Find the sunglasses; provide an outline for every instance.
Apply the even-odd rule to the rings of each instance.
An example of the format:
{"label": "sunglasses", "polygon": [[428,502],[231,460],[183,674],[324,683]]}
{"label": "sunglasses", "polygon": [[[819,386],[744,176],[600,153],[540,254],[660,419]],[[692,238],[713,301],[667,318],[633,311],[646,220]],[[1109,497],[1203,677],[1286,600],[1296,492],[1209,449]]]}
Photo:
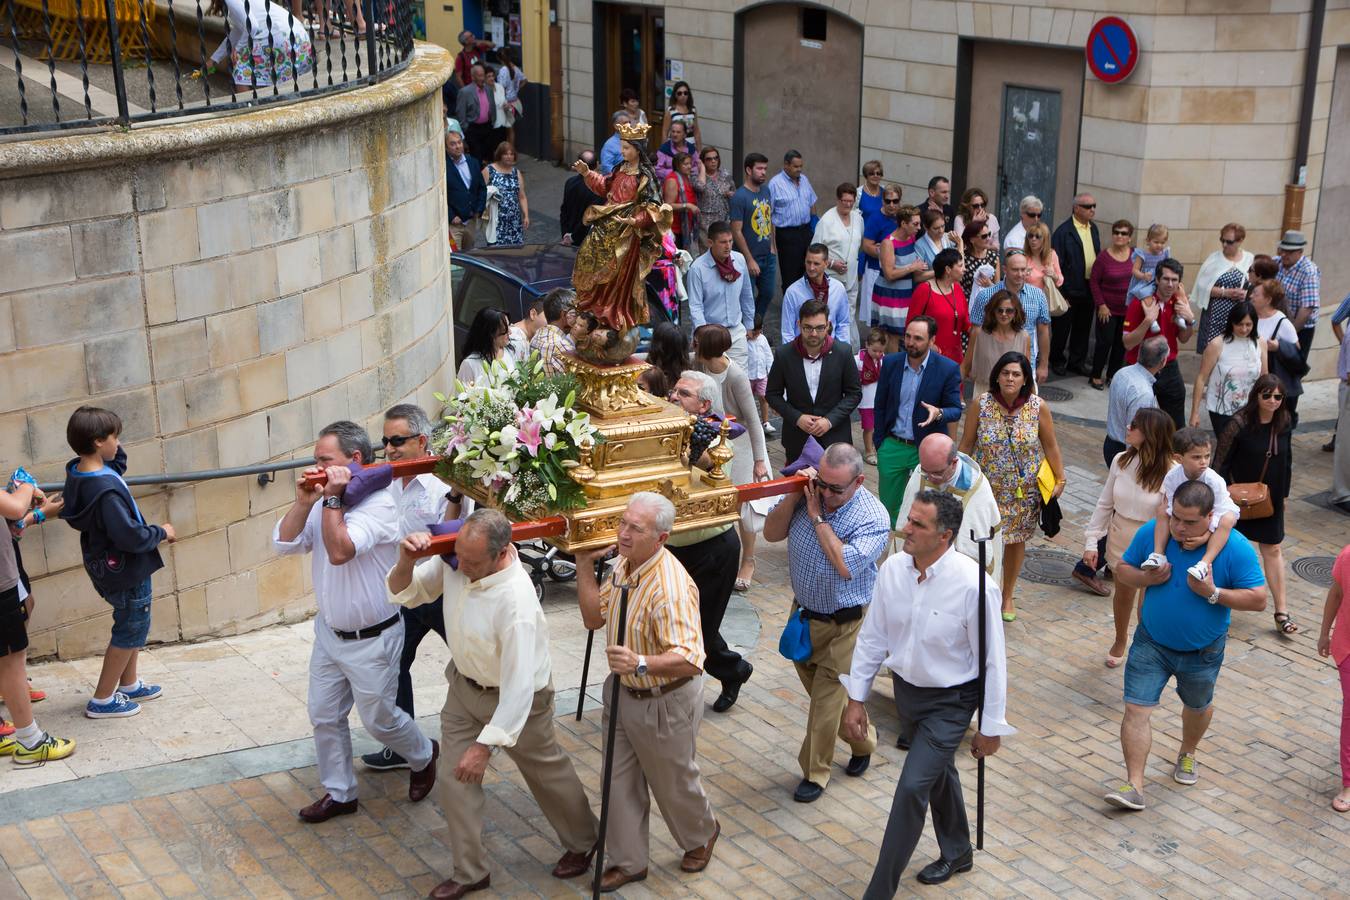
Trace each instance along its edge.
{"label": "sunglasses", "polygon": [[883,204],[899,204],[901,201],[901,199],[897,197],[893,198],[883,198]]}
{"label": "sunglasses", "polygon": [[386,447],[393,446],[397,448],[401,448],[406,443],[420,436],[419,434],[413,434],[409,435],[388,437],[388,436],[382,438],[382,446]]}
{"label": "sunglasses", "polygon": [[841,486],[828,483],[824,481],[817,476],[813,481],[817,488],[828,490],[835,495],[842,495],[850,488],[851,484],[845,484]]}
{"label": "sunglasses", "polygon": [[969,206],[973,209],[982,209],[987,205],[983,202],[972,202]]}
{"label": "sunglasses", "polygon": [[1221,243],[1226,246],[1235,245],[1241,242],[1237,239],[1231,239],[1221,238]]}
{"label": "sunglasses", "polygon": [[1076,204],[1080,208],[1089,210],[1097,208],[1095,203],[1090,204]]}
{"label": "sunglasses", "polygon": [[1013,315],[1015,311],[1012,307],[1000,307],[995,310],[996,315]]}
{"label": "sunglasses", "polygon": [[1260,399],[1267,400],[1273,399],[1278,400],[1283,400],[1285,395],[1281,393],[1277,393],[1272,391],[1265,391],[1260,393]]}
{"label": "sunglasses", "polygon": [[718,159],[720,162],[720,156],[715,153],[708,153],[702,157],[704,161],[712,159]]}
{"label": "sunglasses", "polygon": [[990,232],[984,232],[977,235],[977,238],[984,240],[990,239]]}
{"label": "sunglasses", "polygon": [[1132,232],[1128,230],[1113,230],[1112,234],[1116,236],[1121,236],[1128,237],[1132,236]]}
{"label": "sunglasses", "polygon": [[1041,218],[1042,214],[1041,212],[1027,212],[1022,215],[1038,219]]}

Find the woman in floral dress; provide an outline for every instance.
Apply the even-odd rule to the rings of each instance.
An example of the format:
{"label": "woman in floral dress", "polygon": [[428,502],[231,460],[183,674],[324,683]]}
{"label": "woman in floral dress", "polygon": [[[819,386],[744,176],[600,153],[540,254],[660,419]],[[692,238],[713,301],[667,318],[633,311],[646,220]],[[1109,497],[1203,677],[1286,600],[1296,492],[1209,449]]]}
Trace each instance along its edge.
{"label": "woman in floral dress", "polygon": [[1059,497],[1065,486],[1064,470],[1048,405],[1033,390],[1032,368],[1026,356],[1012,351],[1001,356],[990,374],[990,390],[968,405],[959,451],[972,455],[990,482],[1000,511],[1004,543],[1002,582],[1002,618],[1009,623],[1017,619],[1012,597],[1025,555],[1025,544],[1039,525],[1041,504],[1037,478],[1042,459],[1048,462],[1055,481],[1052,497]]}
{"label": "woman in floral dress", "polygon": [[489,242],[494,245],[519,245],[524,243],[524,232],[529,226],[529,213],[523,178],[516,166],[516,153],[514,147],[508,142],[503,141],[497,146],[492,164],[484,167],[483,176],[486,185],[497,189],[496,199],[497,207],[495,239]]}

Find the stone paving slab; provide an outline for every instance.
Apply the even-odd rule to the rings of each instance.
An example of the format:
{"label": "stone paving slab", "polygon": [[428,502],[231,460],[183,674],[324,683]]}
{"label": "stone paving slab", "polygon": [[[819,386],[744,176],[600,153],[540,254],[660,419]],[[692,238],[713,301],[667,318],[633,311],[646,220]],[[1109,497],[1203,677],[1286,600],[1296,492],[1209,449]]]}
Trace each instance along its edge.
{"label": "stone paving slab", "polygon": [[[1179,738],[1179,703],[1169,692],[1157,713],[1145,813],[1109,811],[1099,798],[1123,773],[1118,741],[1121,674],[1101,667],[1110,627],[1109,602],[1070,586],[1020,583],[1018,621],[1009,627],[1010,719],[1020,730],[988,764],[988,832],[975,870],[941,889],[957,896],[1301,897],[1341,895],[1349,872],[1346,819],[1328,809],[1336,787],[1340,695],[1334,669],[1315,654],[1315,634],[1325,589],[1288,573],[1289,607],[1306,631],[1290,640],[1275,635],[1269,613],[1235,615],[1211,730],[1200,750],[1200,784],[1184,789],[1167,778]],[[93,723],[78,716],[97,668],[97,660],[34,666],[35,681],[54,696],[36,708],[45,727],[84,727],[76,756],[33,772],[0,768],[0,790],[30,818],[0,817],[0,896],[421,896],[450,870],[443,821],[433,802],[407,803],[405,773],[361,773],[362,813],[311,828],[293,817],[318,791],[303,707],[308,626],[293,626],[197,645],[147,651],[147,671],[172,689],[135,719]],[[621,892],[624,897],[859,897],[871,872],[900,764],[888,686],[881,682],[870,708],[884,739],[870,771],[859,780],[838,776],[815,805],[792,803],[806,701],[792,668],[773,649],[788,599],[784,550],[761,546],[760,565],[742,617],[763,623],[751,657],[757,670],[733,713],[704,716],[699,764],[724,829],[713,862],[702,876],[678,873],[679,855],[658,815],[652,816],[653,868],[648,881]],[[587,885],[556,882],[547,871],[560,849],[511,762],[503,758],[490,769],[487,835],[495,884],[481,896],[574,896]],[[1286,560],[1334,554],[1346,539],[1350,519],[1306,501],[1328,482],[1330,457],[1318,451],[1327,434],[1308,431],[1295,440],[1296,484],[1289,506]],[[551,587],[547,601],[559,689],[577,684],[584,638],[568,586]],[[559,733],[597,807],[602,753],[598,711],[575,722],[572,703],[559,701]],[[1066,423],[1060,429],[1075,482],[1099,481],[1100,430]],[[429,640],[415,672],[422,726],[433,733],[445,648]],[[1055,541],[1034,540],[1033,549],[1054,553],[1076,551],[1084,518],[1075,513]],[[975,764],[964,752],[957,759],[973,810]],[[915,854],[918,865],[937,855],[930,829]],[[1072,485],[1083,506],[1096,489]],[[921,893],[911,876],[902,885],[901,896]],[[41,793],[59,794],[40,808]]]}

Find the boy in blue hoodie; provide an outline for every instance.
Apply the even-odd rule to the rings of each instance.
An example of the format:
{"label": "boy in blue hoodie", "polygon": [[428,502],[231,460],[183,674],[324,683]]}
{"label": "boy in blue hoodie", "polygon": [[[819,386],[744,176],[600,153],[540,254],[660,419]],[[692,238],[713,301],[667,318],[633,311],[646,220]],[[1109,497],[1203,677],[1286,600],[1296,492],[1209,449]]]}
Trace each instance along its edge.
{"label": "boy in blue hoodie", "polygon": [[139,702],[160,697],[162,687],[141,682],[137,674],[138,652],[146,642],[151,620],[152,574],[164,565],[157,545],[177,539],[171,524],[147,525],[123,478],[128,458],[118,439],[123,425],[119,417],[109,410],[86,406],[75,410],[67,424],[67,441],[78,457],[67,464],[63,495],[66,502],[60,516],[79,532],[84,566],[99,594],[113,607],[113,629],[96,690],[85,711],[89,718],[129,717],[140,712]]}

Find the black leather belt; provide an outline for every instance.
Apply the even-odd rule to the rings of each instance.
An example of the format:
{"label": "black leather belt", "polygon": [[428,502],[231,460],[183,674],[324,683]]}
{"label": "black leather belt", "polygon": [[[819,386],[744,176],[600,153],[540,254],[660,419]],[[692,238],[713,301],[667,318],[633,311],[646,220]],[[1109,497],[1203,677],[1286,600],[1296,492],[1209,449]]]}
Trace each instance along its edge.
{"label": "black leather belt", "polygon": [[334,634],[341,640],[348,641],[362,640],[377,636],[400,621],[400,615],[395,615],[375,625],[355,631],[345,631],[333,629]]}
{"label": "black leather belt", "polygon": [[866,609],[865,605],[845,607],[833,613],[820,613],[801,607],[804,616],[809,619],[832,622],[836,624],[842,624],[860,619],[864,616]]}
{"label": "black leather belt", "polygon": [[457,670],[460,677],[470,686],[481,692],[499,691],[499,688],[495,686],[489,686],[481,684],[470,678]]}
{"label": "black leather belt", "polygon": [[633,697],[639,699],[648,699],[670,693],[684,686],[691,681],[693,677],[684,677],[663,685],[659,685],[652,688],[641,689],[624,686],[625,691]]}

